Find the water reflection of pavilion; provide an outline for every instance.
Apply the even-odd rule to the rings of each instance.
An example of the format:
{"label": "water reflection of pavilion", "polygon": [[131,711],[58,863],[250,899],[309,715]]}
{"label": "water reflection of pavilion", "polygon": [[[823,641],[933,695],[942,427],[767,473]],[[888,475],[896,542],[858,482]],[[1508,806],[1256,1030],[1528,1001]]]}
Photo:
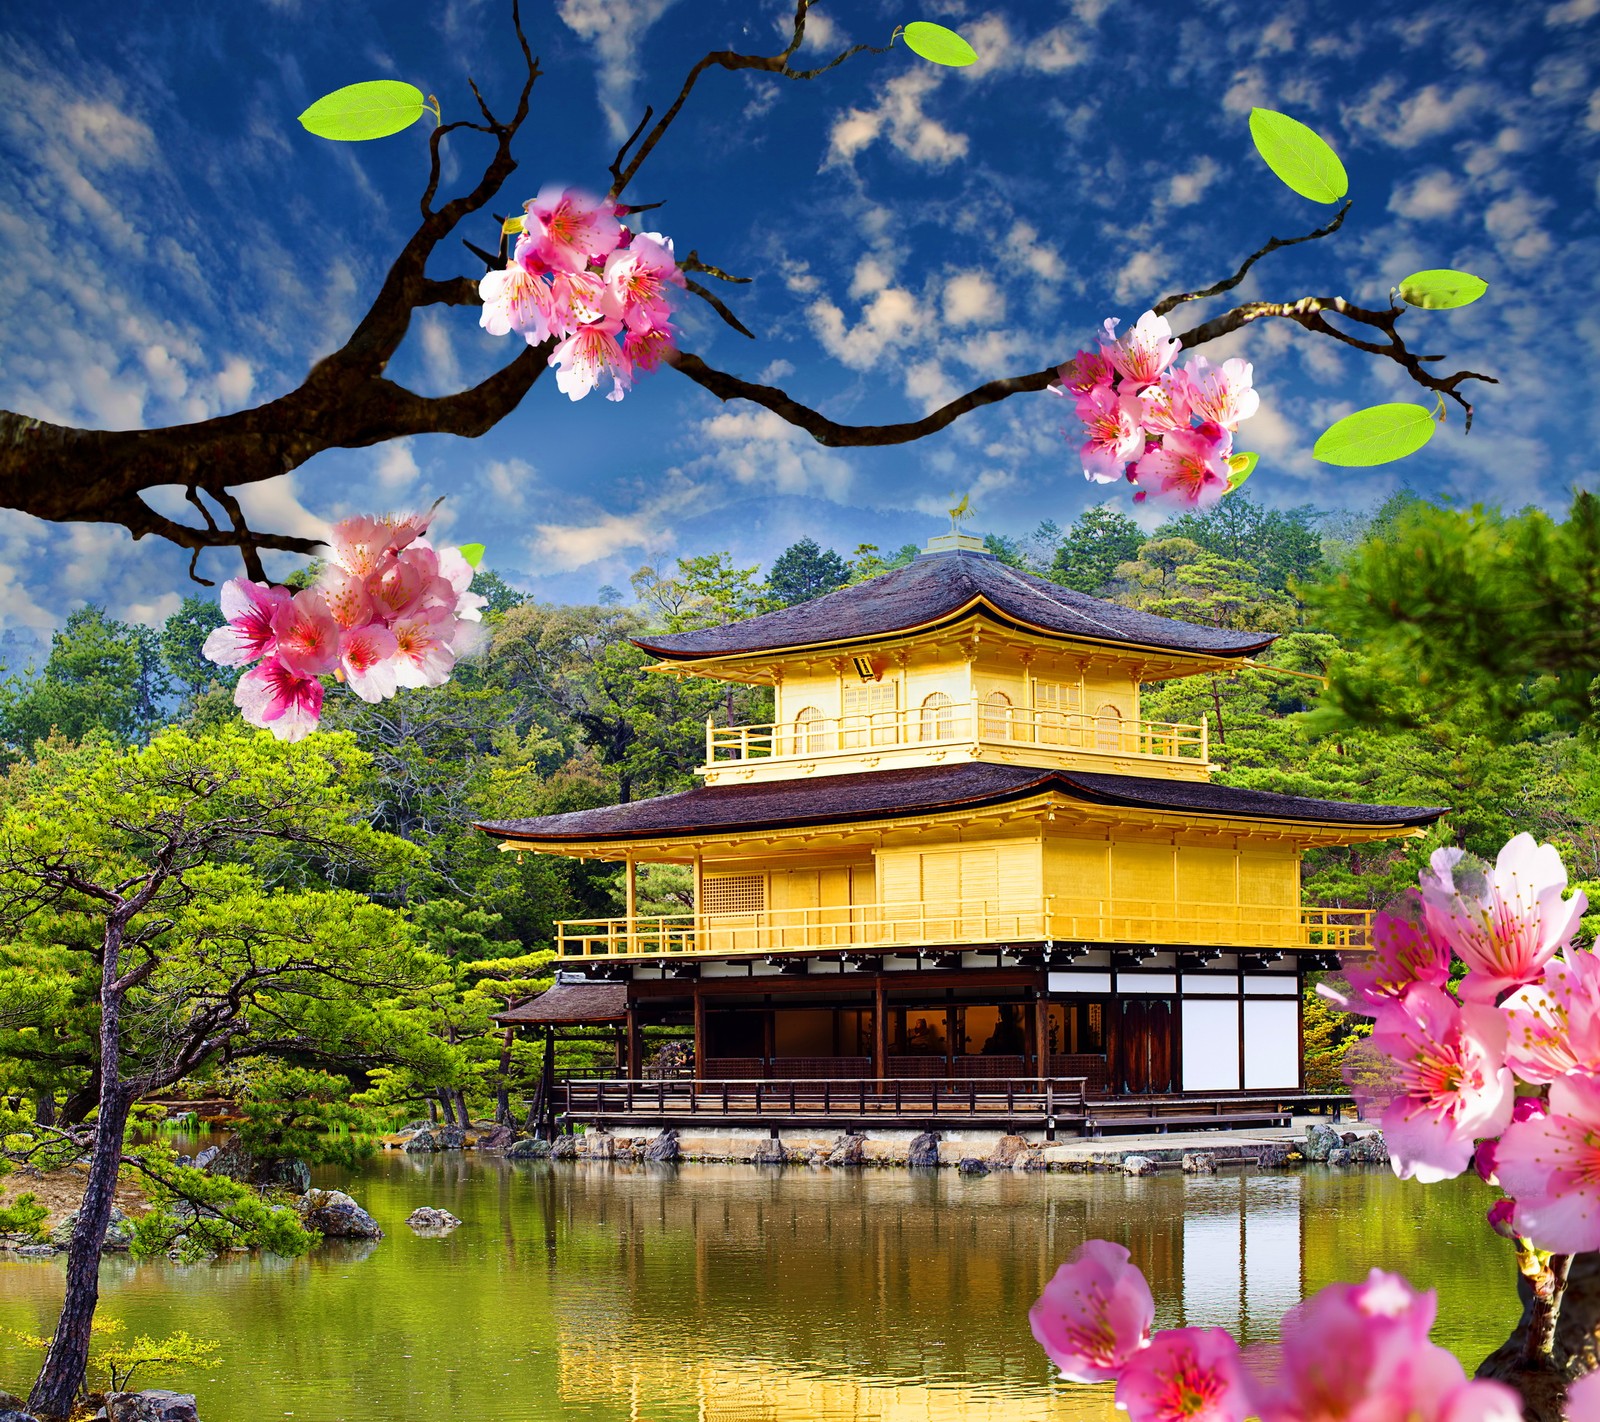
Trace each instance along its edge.
{"label": "water reflection of pavilion", "polygon": [[1221,1326],[1247,1339],[1272,1337],[1283,1312],[1301,1297],[1303,1274],[1302,1175],[1222,1175],[1207,1178],[993,1177],[972,1184],[944,1177],[797,1175],[753,1181],[748,1167],[700,1167],[677,1178],[591,1164],[559,1187],[571,1242],[595,1269],[602,1249],[610,1262],[585,1278],[562,1276],[557,1349],[564,1396],[605,1396],[642,1422],[686,1418],[707,1422],[832,1422],[849,1417],[914,1422],[986,1422],[990,1419],[1111,1419],[1110,1397],[1055,1383],[1028,1333],[1025,1313],[1056,1266],[1086,1237],[1121,1239],[1150,1278],[1161,1326]]}

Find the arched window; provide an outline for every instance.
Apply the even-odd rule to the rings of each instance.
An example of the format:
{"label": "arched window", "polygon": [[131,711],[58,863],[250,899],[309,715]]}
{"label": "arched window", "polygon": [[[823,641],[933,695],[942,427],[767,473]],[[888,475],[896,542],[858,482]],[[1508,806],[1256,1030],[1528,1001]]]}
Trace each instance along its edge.
{"label": "arched window", "polygon": [[982,737],[987,740],[1005,740],[1011,738],[1011,721],[1012,701],[1004,692],[994,691],[985,696],[982,705],[981,719]]}
{"label": "arched window", "polygon": [[1112,703],[1104,703],[1097,709],[1095,717],[1095,741],[1096,749],[1104,751],[1119,752],[1123,749],[1122,740],[1122,712],[1119,707]]}
{"label": "arched window", "polygon": [[821,754],[824,749],[824,735],[820,725],[823,718],[819,707],[808,706],[801,709],[794,717],[793,754]]}
{"label": "arched window", "polygon": [[954,710],[951,698],[943,692],[935,692],[925,697],[921,704],[920,723],[920,740],[925,741],[942,741],[954,739]]}

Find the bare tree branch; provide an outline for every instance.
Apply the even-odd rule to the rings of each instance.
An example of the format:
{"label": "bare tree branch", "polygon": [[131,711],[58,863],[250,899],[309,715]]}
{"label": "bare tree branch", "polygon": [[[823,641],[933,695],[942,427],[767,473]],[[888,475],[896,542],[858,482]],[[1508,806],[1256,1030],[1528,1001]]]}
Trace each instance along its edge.
{"label": "bare tree branch", "polygon": [[1305,235],[1289,239],[1270,238],[1265,245],[1246,259],[1233,276],[1198,291],[1171,295],[1157,302],[1153,309],[1157,315],[1164,316],[1181,304],[1214,296],[1238,286],[1245,276],[1257,261],[1274,251],[1326,237],[1337,231],[1341,226],[1354,201],[1348,199],[1334,219],[1328,224]]}

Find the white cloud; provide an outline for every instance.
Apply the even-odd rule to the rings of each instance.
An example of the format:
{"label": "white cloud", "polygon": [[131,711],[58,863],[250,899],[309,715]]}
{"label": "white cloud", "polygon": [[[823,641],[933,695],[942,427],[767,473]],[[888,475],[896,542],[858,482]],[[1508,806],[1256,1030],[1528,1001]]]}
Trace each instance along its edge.
{"label": "white cloud", "polygon": [[979,270],[970,270],[955,274],[945,282],[942,297],[944,321],[950,326],[997,325],[1005,320],[1006,302],[1004,294],[987,273]]}
{"label": "white cloud", "polygon": [[1564,2],[1550,6],[1545,13],[1545,24],[1550,27],[1581,24],[1600,14],[1600,0],[1564,0]]}
{"label": "white cloud", "polygon": [[1037,229],[1024,221],[1016,221],[1009,231],[1001,248],[1004,255],[1026,267],[1041,280],[1054,281],[1063,276],[1066,267],[1057,249],[1039,243]]}
{"label": "white cloud", "polygon": [[224,362],[223,366],[214,379],[217,394],[224,407],[236,408],[244,406],[249,400],[254,386],[255,376],[253,368],[249,362],[238,356],[230,356]]}
{"label": "white cloud", "polygon": [[859,260],[855,269],[849,291],[851,297],[857,299],[880,292],[889,286],[894,276],[893,268],[884,258],[874,254],[868,254]]}
{"label": "white cloud", "polygon": [[1586,129],[1592,132],[1600,131],[1600,89],[1591,94],[1584,121]]}
{"label": "white cloud", "polygon": [[1200,201],[1220,173],[1219,165],[1207,155],[1202,155],[1188,172],[1176,174],[1170,180],[1167,197],[1168,203],[1173,206],[1189,206]]}
{"label": "white cloud", "polygon": [[1388,207],[1390,211],[1402,217],[1414,219],[1438,219],[1454,217],[1464,196],[1463,189],[1453,175],[1441,169],[1435,169],[1419,175],[1410,182],[1397,188],[1389,200]]}
{"label": "white cloud", "polygon": [[480,482],[496,507],[496,512],[519,513],[524,509],[528,491],[538,484],[538,476],[534,466],[521,459],[493,460],[484,467],[479,476]]}
{"label": "white cloud", "polygon": [[926,338],[931,322],[920,310],[915,297],[905,290],[890,287],[881,291],[863,308],[860,321],[853,327],[848,326],[843,311],[826,298],[813,302],[806,312],[813,332],[829,354],[851,368],[870,369],[889,351]]}
{"label": "white cloud", "polygon": [[671,7],[675,0],[559,0],[558,13],[565,25],[591,44],[599,62],[599,96],[613,139],[620,142],[632,131],[640,116],[632,113],[633,89],[640,72],[637,61],[640,43],[653,24]]}
{"label": "white cloud", "polygon": [[320,540],[330,533],[330,523],[307,510],[298,498],[296,474],[287,474],[272,479],[237,487],[233,491],[250,527]]}
{"label": "white cloud", "polygon": [[1497,108],[1496,94],[1486,86],[1478,83],[1463,84],[1452,90],[1438,84],[1428,84],[1403,98],[1396,98],[1405,90],[1401,80],[1391,75],[1379,81],[1357,104],[1346,109],[1343,117],[1350,127],[1366,132],[1391,147],[1410,148],[1455,129],[1481,110]]}
{"label": "white cloud", "polygon": [[386,444],[379,448],[374,468],[374,474],[379,486],[390,496],[411,488],[422,473],[412,452],[410,439],[399,439]]}
{"label": "white cloud", "polygon": [[1484,225],[1495,238],[1502,254],[1520,261],[1531,261],[1546,256],[1553,248],[1553,240],[1541,224],[1541,218],[1555,206],[1549,199],[1535,197],[1522,189],[1492,204],[1485,211]]}
{"label": "white cloud", "polygon": [[910,161],[924,166],[941,167],[967,155],[970,143],[965,135],[951,131],[922,111],[922,101],[939,83],[939,77],[929,65],[901,73],[886,84],[877,105],[867,110],[851,108],[833,124],[824,168],[844,165],[882,136],[886,136],[891,146]]}
{"label": "white cloud", "polygon": [[1537,68],[1531,91],[1533,96],[1558,102],[1575,97],[1585,86],[1588,76],[1587,66],[1576,55],[1567,54],[1547,57]]}
{"label": "white cloud", "polygon": [[1115,275],[1113,287],[1116,299],[1120,302],[1134,301],[1135,305],[1142,303],[1146,306],[1152,305],[1159,295],[1155,288],[1166,276],[1171,269],[1171,258],[1158,247],[1138,251],[1132,254]]}
{"label": "white cloud", "polygon": [[589,524],[537,524],[531,546],[558,571],[568,571],[611,556],[625,549],[635,548],[648,550],[667,546],[668,537],[650,512],[642,511],[631,515],[605,514]]}
{"label": "white cloud", "polygon": [[460,389],[462,384],[460,368],[447,320],[435,313],[425,313],[418,322],[420,343],[425,372],[430,386],[435,392],[452,393]]}
{"label": "white cloud", "polygon": [[1235,116],[1247,114],[1253,107],[1266,106],[1269,95],[1265,77],[1262,71],[1256,68],[1248,68],[1235,72],[1223,96],[1222,106],[1225,113]]}
{"label": "white cloud", "polygon": [[814,442],[809,436],[768,409],[743,407],[724,410],[702,422],[699,428],[702,443],[709,451],[702,464],[713,466],[718,472],[731,475],[738,483],[781,494],[821,493],[836,500],[846,497],[852,484],[852,469],[844,459]]}

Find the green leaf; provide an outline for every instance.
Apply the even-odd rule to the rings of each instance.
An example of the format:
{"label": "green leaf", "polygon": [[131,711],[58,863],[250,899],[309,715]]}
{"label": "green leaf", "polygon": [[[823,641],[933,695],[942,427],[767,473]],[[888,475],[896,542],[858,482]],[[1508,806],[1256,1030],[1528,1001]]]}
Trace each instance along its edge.
{"label": "green leaf", "polygon": [[1295,192],[1314,201],[1331,204],[1343,198],[1348,190],[1348,180],[1344,167],[1334,150],[1313,130],[1284,114],[1253,107],[1249,121],[1250,131],[1258,151],[1271,170]]}
{"label": "green leaf", "polygon": [[1467,305],[1479,299],[1487,290],[1487,283],[1470,273],[1449,269],[1434,269],[1416,272],[1404,279],[1398,287],[1402,299],[1412,306],[1432,310],[1450,309]]}
{"label": "green leaf", "polygon": [[399,132],[419,119],[425,110],[425,96],[416,86],[396,80],[374,80],[346,86],[320,98],[299,116],[299,121],[311,133],[331,140],[354,141],[380,138]]}
{"label": "green leaf", "polygon": [[486,547],[480,543],[460,545],[458,550],[468,565],[474,568],[480,566]]}
{"label": "green leaf", "polygon": [[525,220],[523,216],[516,216],[504,220],[502,224],[502,235],[514,235],[521,234],[525,229]]}
{"label": "green leaf", "polygon": [[975,51],[960,35],[945,27],[927,22],[914,22],[904,26],[903,37],[909,49],[927,61],[946,66],[959,67],[972,64],[977,58]]}
{"label": "green leaf", "polygon": [[1338,421],[1321,435],[1314,446],[1314,457],[1323,462],[1340,466],[1373,466],[1398,460],[1419,450],[1432,438],[1436,425],[1436,412],[1424,406],[1406,403],[1395,403],[1371,407],[1354,413]]}
{"label": "green leaf", "polygon": [[1228,490],[1231,492],[1240,486],[1254,473],[1260,456],[1254,452],[1239,452],[1229,458],[1229,470]]}

